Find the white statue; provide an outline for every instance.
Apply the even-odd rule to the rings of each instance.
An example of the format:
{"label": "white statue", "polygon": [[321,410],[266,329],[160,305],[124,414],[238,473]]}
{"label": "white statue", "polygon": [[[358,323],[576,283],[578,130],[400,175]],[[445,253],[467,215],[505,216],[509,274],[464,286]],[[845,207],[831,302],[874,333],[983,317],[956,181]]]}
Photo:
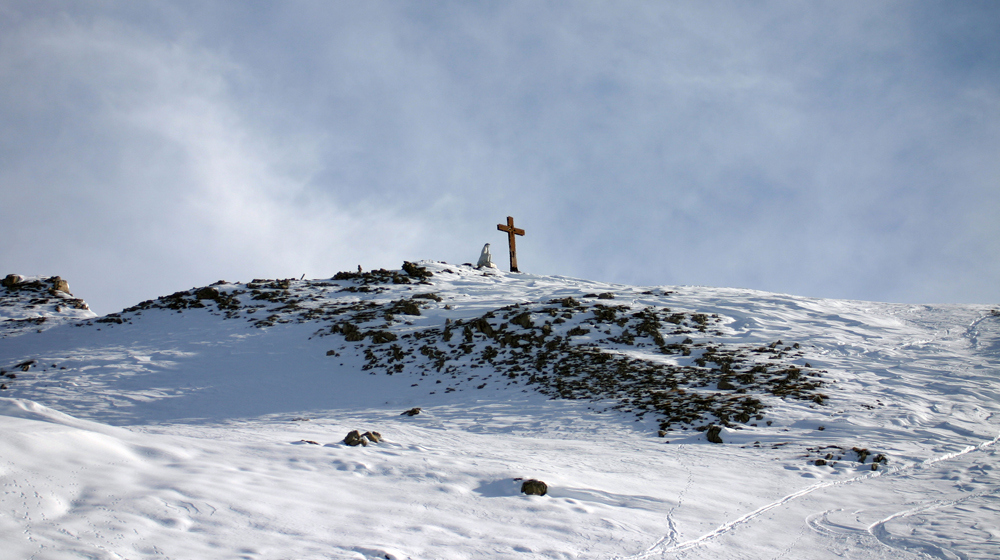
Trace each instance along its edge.
{"label": "white statue", "polygon": [[492,261],[492,257],[490,251],[490,244],[486,243],[483,248],[477,264],[477,268],[497,268],[495,264]]}

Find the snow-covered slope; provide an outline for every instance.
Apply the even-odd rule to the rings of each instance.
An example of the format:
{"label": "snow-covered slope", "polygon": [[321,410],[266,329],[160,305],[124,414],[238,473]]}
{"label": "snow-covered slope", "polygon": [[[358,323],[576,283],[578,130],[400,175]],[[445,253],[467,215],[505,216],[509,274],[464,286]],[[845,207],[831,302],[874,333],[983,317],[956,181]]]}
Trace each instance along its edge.
{"label": "snow-covered slope", "polygon": [[[82,313],[13,329],[0,343],[5,389],[0,400],[1,558],[137,558],[675,558],[992,557],[1000,540],[1000,484],[996,468],[1000,415],[1000,314],[986,306],[921,306],[811,299],[743,290],[693,287],[642,288],[424,262],[396,271],[340,274],[332,280],[258,280],[191,289],[103,317]],[[1,293],[5,318],[31,318],[30,301]],[[349,430],[380,432],[385,441],[355,448],[341,443]],[[546,496],[522,496],[519,479],[542,479],[550,487]]]}

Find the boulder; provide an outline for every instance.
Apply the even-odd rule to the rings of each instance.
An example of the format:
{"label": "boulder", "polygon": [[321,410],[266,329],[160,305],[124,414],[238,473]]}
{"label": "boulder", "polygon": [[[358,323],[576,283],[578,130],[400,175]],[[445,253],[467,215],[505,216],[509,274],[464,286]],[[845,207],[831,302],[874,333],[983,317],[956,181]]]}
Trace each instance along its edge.
{"label": "boulder", "polygon": [[539,480],[534,479],[530,479],[523,482],[521,489],[522,494],[544,496],[547,492],[547,484]]}
{"label": "boulder", "polygon": [[4,287],[10,289],[15,289],[17,285],[23,281],[23,277],[19,275],[15,274],[8,274],[0,283]]}
{"label": "boulder", "polygon": [[722,427],[712,425],[707,430],[706,436],[709,442],[721,444],[723,441],[720,436],[721,431]]}
{"label": "boulder", "polygon": [[219,298],[220,292],[214,287],[209,286],[201,288],[195,292],[195,295],[198,300],[216,300]]}
{"label": "boulder", "polygon": [[414,407],[400,414],[402,415],[411,416],[411,417],[421,413],[421,408],[419,407]]}
{"label": "boulder", "polygon": [[344,443],[350,446],[355,446],[360,445],[367,446],[368,440],[361,437],[360,432],[356,430],[352,430],[352,431],[348,433],[344,440]]}
{"label": "boulder", "polygon": [[49,280],[52,284],[54,290],[63,292],[72,295],[70,292],[69,286],[67,281],[58,276],[53,277]]}

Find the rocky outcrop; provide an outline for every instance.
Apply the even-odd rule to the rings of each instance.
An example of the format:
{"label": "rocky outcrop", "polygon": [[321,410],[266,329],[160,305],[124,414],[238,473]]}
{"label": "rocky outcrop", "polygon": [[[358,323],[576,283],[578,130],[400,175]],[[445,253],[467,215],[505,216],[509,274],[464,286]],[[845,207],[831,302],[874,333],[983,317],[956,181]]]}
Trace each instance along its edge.
{"label": "rocky outcrop", "polygon": [[89,319],[97,316],[89,310],[88,304],[70,293],[67,281],[58,276],[26,276],[18,274],[8,274],[0,277],[0,338],[19,336],[26,333],[37,333],[71,320]]}

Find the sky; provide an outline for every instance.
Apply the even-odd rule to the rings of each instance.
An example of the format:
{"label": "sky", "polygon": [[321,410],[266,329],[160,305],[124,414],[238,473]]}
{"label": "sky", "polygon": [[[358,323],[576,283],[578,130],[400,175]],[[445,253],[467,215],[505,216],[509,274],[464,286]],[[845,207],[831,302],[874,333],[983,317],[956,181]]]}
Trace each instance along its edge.
{"label": "sky", "polygon": [[993,2],[750,2],[342,1],[234,2],[0,1],[0,274],[59,275],[98,313],[113,312],[147,299],[224,279],[328,277],[341,270],[399,268],[404,259],[475,263],[484,243],[491,243],[494,261],[507,268],[506,236],[495,228],[510,215],[527,234],[517,240],[521,271],[640,285],[698,285],[747,288],[805,296],[913,303],[997,303],[1000,297],[1000,4]]}

